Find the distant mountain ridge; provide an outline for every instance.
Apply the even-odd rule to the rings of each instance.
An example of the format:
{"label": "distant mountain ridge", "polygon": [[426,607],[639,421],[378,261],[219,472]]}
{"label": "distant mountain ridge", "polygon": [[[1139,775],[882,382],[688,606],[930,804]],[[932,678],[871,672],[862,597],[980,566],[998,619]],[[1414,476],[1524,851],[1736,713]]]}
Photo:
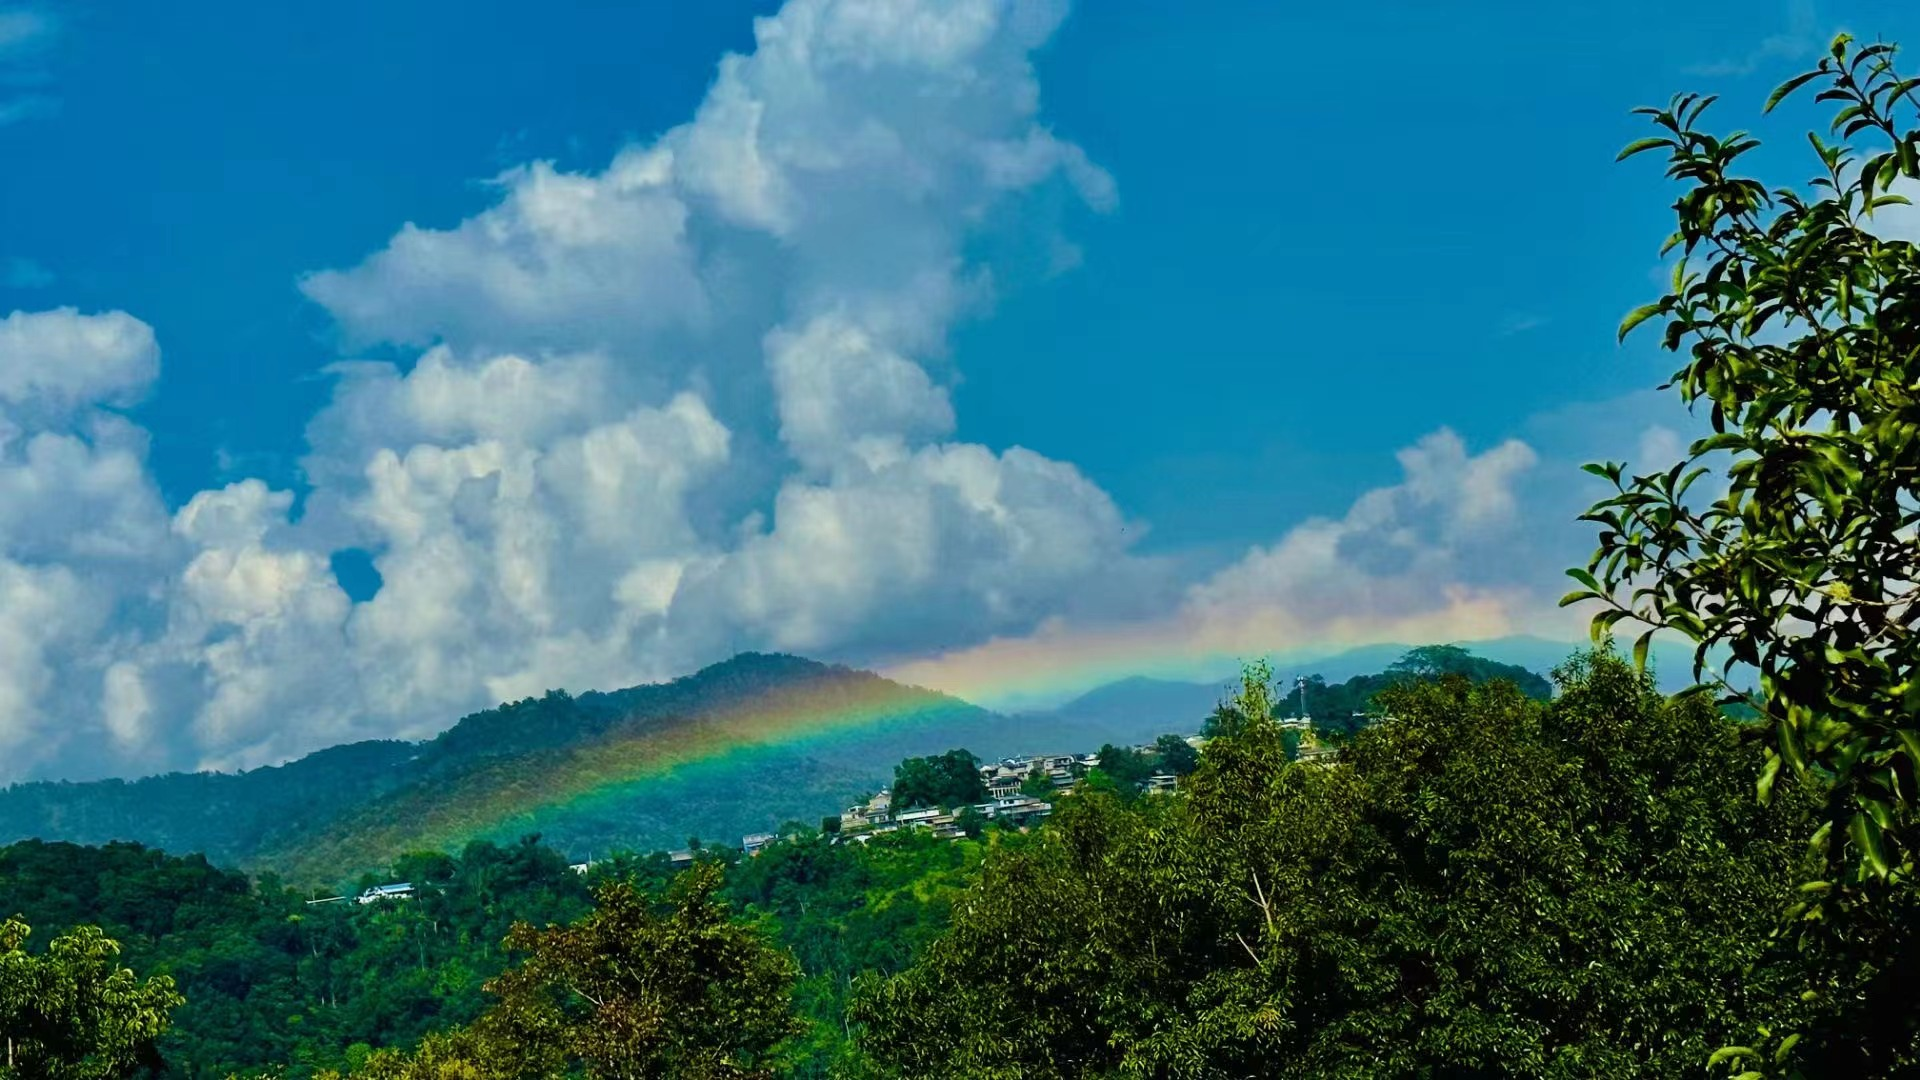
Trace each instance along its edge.
{"label": "distant mountain ridge", "polygon": [[[1527,669],[1545,675],[1590,645],[1585,641],[1563,641],[1532,635],[1512,635],[1499,638],[1459,641],[1454,643],[1482,658]],[[1323,674],[1330,683],[1379,671],[1416,645],[1391,643],[1363,646],[1322,655],[1310,653],[1275,660],[1277,669],[1286,673]],[[1674,693],[1691,685],[1692,647],[1662,638],[1651,643],[1650,663],[1661,691]]]}
{"label": "distant mountain ridge", "polygon": [[1226,679],[1211,683],[1177,681],[1138,676],[1101,685],[1055,708],[1017,713],[1059,734],[1062,739],[1083,745],[1092,740],[1095,746],[1108,741],[1123,745],[1144,743],[1173,729],[1167,725],[1177,719],[1186,721],[1180,732],[1195,731],[1231,690]]}
{"label": "distant mountain ridge", "polygon": [[[1057,706],[1017,713],[1072,738],[1077,735],[1121,742],[1145,742],[1165,731],[1168,718],[1189,718],[1193,729],[1238,687],[1238,674],[1233,672],[1212,681],[1187,681],[1135,676],[1103,684]],[[1381,673],[1416,647],[1387,644],[1366,646],[1309,659],[1275,660],[1276,689],[1289,694],[1281,701],[1282,712],[1298,712],[1291,694],[1294,676],[1321,677],[1330,685]],[[1464,642],[1461,646],[1478,658],[1534,673],[1550,671],[1580,647],[1538,638],[1511,638],[1485,642]],[[1314,701],[1308,700],[1308,713],[1320,715]],[[1544,692],[1544,684],[1536,684],[1535,692]]]}
{"label": "distant mountain ridge", "polygon": [[[328,748],[286,764],[234,774],[176,773],[130,781],[31,782],[0,789],[0,844],[31,838],[98,844],[121,839],[320,885],[383,866],[405,851],[454,847],[470,839],[510,840],[532,833],[573,854],[681,846],[691,835],[726,842],[794,820],[811,823],[888,783],[899,760],[964,747],[988,759],[1014,753],[1077,752],[1196,731],[1229,690],[1229,680],[1203,684],[1134,677],[1098,688],[1051,710],[1008,715],[868,672],[787,655],[745,653],[670,682],[575,695],[557,691],[468,715],[439,735],[423,742],[369,741]],[[1383,659],[1371,648],[1364,660],[1343,654],[1298,667],[1334,680],[1369,662],[1376,673],[1403,650]]]}
{"label": "distant mountain ridge", "polygon": [[[1012,710],[1020,715],[1055,718],[1070,722],[1104,716],[1125,724],[1124,711],[1148,701],[1206,714],[1238,681],[1238,672],[1223,670],[1215,678],[1194,680],[1133,676],[1098,685],[1060,704]],[[1277,676],[1289,685],[1295,675],[1321,675],[1329,684],[1380,672],[1417,645],[1384,642],[1324,653],[1310,651],[1275,657],[1272,661]],[[1516,635],[1494,639],[1462,641],[1455,643],[1482,658],[1545,675],[1588,645],[1527,635]],[[1675,692],[1691,685],[1691,648],[1663,640],[1654,642],[1650,656],[1657,683],[1664,692]]]}
{"label": "distant mountain ridge", "polygon": [[[470,803],[476,785],[501,798],[500,781],[520,772],[534,777],[572,754],[623,737],[631,740],[691,729],[769,693],[824,693],[914,722],[881,737],[873,753],[858,754],[839,773],[837,788],[890,774],[894,744],[944,743],[943,729],[976,729],[1002,718],[946,695],[889,682],[873,674],[785,655],[743,654],[670,682],[574,696],[560,691],[468,715],[435,738],[420,743],[364,742],[330,748],[282,765],[232,774],[176,773],[130,781],[31,782],[0,789],[0,842],[36,837],[94,844],[128,839],[176,852],[202,852],[218,863],[328,874],[378,864],[393,854],[351,842],[352,832],[380,822],[394,843],[406,843],[404,824],[448,804]],[[370,860],[330,864],[303,854],[316,848]],[[688,827],[731,828],[731,821],[694,821]],[[472,820],[500,813],[494,806],[473,811]],[[562,832],[548,838],[564,846],[569,838]],[[779,732],[768,732],[764,741],[778,745]],[[932,738],[913,739],[916,728]]]}

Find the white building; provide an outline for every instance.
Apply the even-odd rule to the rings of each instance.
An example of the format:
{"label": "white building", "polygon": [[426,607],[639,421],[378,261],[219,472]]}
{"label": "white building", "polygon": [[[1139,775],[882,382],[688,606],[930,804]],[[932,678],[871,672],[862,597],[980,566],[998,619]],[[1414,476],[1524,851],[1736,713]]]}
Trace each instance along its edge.
{"label": "white building", "polygon": [[363,905],[385,900],[410,899],[415,895],[415,887],[410,883],[395,883],[371,887],[356,897],[356,902]]}

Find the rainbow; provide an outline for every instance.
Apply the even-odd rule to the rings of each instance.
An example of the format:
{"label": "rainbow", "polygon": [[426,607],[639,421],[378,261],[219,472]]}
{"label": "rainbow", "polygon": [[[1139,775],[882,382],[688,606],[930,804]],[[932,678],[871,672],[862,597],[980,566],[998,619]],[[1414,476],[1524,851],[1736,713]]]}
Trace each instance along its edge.
{"label": "rainbow", "polygon": [[413,850],[452,850],[470,840],[537,828],[539,821],[558,812],[587,813],[614,807],[661,783],[712,772],[765,752],[822,749],[850,734],[921,730],[929,709],[966,706],[963,702],[862,675],[773,689],[723,709],[557,751],[509,759],[461,777],[452,790],[407,790],[378,803],[320,840],[304,838],[285,851],[264,853],[260,863],[315,877],[386,863],[396,853]]}
{"label": "rainbow", "polygon": [[[537,831],[560,814],[586,814],[618,819],[629,804],[645,802],[679,780],[686,786],[767,753],[821,750],[850,735],[924,731],[926,710],[980,701],[1001,709],[1046,706],[1105,682],[1136,675],[1220,683],[1224,692],[1241,661],[1257,657],[1186,640],[1174,647],[1150,634],[1111,633],[1046,640],[998,640],[941,657],[882,667],[887,679],[859,673],[771,689],[722,709],[651,728],[624,731],[592,743],[503,763],[462,777],[448,791],[409,791],[385,798],[318,840],[303,838],[284,851],[263,853],[261,863],[319,877],[346,868],[380,865],[402,850],[454,849],[467,841]],[[1298,665],[1326,655],[1346,634],[1332,634],[1316,648],[1297,648],[1265,654],[1278,665]],[[1452,636],[1419,633],[1440,628],[1410,623],[1407,639],[1447,640]],[[947,733],[953,745],[966,745],[972,734],[964,725]],[[928,685],[956,696],[918,690]]]}

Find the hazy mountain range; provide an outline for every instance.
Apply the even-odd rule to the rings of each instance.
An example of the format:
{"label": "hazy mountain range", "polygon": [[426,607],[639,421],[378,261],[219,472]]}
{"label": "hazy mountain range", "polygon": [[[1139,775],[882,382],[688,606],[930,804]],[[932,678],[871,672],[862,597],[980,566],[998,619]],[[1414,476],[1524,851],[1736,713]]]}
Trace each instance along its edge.
{"label": "hazy mountain range", "polygon": [[[128,840],[319,884],[384,864],[399,852],[535,833],[579,857],[614,849],[680,846],[692,835],[725,842],[793,820],[813,823],[887,782],[900,759],[964,746],[984,758],[1143,743],[1162,733],[1194,733],[1228,690],[1229,676],[1208,683],[1129,678],[1101,686],[1055,708],[1007,715],[865,672],[784,655],[744,654],[672,682],[576,695],[558,692],[469,715],[426,742],[367,741],[323,750],[283,765],[234,774],[178,773],[130,781],[31,782],[0,789],[0,843],[32,837],[89,843]],[[1386,669],[1408,647],[1382,644],[1294,663],[1281,674],[1316,673],[1332,683]],[[1573,647],[1540,639],[1516,638],[1471,645],[1477,655],[1543,672],[1564,658]],[[1663,667],[1684,671],[1670,656]]]}

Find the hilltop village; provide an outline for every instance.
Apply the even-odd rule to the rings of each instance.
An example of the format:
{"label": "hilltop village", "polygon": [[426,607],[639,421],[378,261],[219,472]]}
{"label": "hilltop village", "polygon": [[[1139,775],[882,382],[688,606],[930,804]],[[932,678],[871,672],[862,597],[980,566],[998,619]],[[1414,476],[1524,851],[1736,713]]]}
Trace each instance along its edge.
{"label": "hilltop village", "polygon": [[[833,842],[866,843],[876,836],[903,830],[928,830],[938,839],[955,840],[977,835],[989,823],[1023,831],[1052,815],[1057,798],[1070,796],[1076,783],[1101,765],[1105,753],[1142,761],[1163,759],[1170,739],[1197,751],[1208,741],[1204,735],[1164,736],[1160,742],[1120,748],[1109,746],[1097,752],[1026,755],[977,764],[978,777],[989,798],[957,805],[921,805],[920,800],[902,803],[888,787],[822,821],[821,830]],[[311,905],[351,901],[360,905],[411,898],[416,888],[410,881],[371,886],[353,897],[333,896],[308,901]],[[1338,751],[1313,737],[1311,717],[1280,717],[1278,725],[1301,733],[1299,761],[1329,761]],[[1179,791],[1179,773],[1162,768],[1147,772],[1136,781],[1139,790],[1148,795],[1164,795]],[[783,838],[778,831],[742,835],[738,850],[750,858]],[[693,865],[697,857],[691,848],[665,852],[669,863],[677,869]],[[584,875],[600,862],[589,860],[571,864],[571,871]]]}
{"label": "hilltop village", "polygon": [[[978,764],[978,775],[989,797],[984,801],[953,806],[899,804],[893,789],[883,789],[821,824],[836,841],[866,842],[879,835],[906,829],[930,830],[937,838],[955,840],[978,833],[978,827],[988,821],[1023,829],[1052,815],[1055,799],[1070,795],[1077,781],[1102,764],[1104,754],[1117,751],[1108,746],[1101,752],[1026,755]],[[1337,749],[1313,739],[1310,716],[1279,718],[1279,726],[1302,733],[1299,760],[1329,761]],[[1163,737],[1161,742],[1117,749],[1119,754],[1154,761],[1164,754],[1167,739],[1174,739],[1197,752],[1208,740],[1201,734]],[[1148,795],[1171,794],[1179,789],[1179,772],[1161,768],[1146,773],[1137,784]],[[778,832],[743,835],[740,848],[748,855],[755,855],[780,839]],[[691,864],[693,852],[682,850],[668,853],[675,864]]]}

